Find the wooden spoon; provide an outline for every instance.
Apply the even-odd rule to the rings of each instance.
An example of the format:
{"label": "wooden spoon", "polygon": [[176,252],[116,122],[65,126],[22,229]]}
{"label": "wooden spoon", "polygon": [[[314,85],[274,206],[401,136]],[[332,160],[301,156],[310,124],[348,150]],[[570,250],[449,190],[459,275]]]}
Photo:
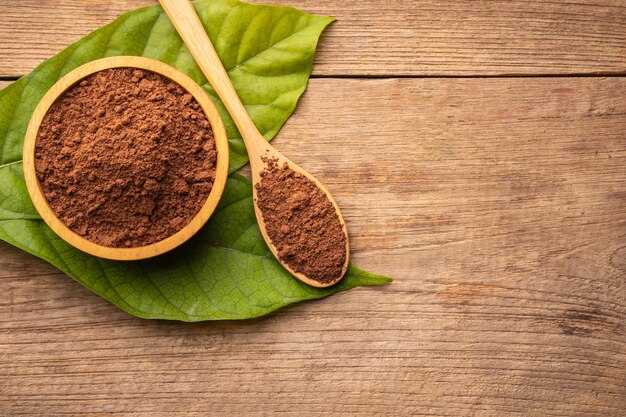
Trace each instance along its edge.
{"label": "wooden spoon", "polygon": [[[345,223],[336,202],[326,188],[312,176],[287,158],[270,145],[259,132],[243,106],[223,66],[190,1],[186,0],[159,0],[162,6],[199,66],[222,101],[232,117],[244,141],[250,161],[252,176],[255,214],[262,234],[272,253],[285,268],[297,278],[303,282],[315,287],[327,287],[333,285],[341,279],[347,270],[349,259],[349,242]],[[261,174],[267,166],[267,158],[276,159],[280,167],[286,162],[292,170],[305,176],[314,182],[325,194],[334,207],[341,223],[343,232],[345,236],[345,262],[339,275],[329,282],[320,282],[294,270],[280,259],[277,249],[267,233],[263,215],[257,204],[257,191],[256,186],[261,180]]]}

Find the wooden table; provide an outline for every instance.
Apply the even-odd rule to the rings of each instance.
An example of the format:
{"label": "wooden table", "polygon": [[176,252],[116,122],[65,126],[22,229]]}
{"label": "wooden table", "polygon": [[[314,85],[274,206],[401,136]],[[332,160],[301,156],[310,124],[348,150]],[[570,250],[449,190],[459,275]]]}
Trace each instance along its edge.
{"label": "wooden table", "polygon": [[[362,267],[396,278],[392,286],[354,290],[320,301],[298,305],[263,319],[244,322],[186,324],[135,319],[96,296],[47,264],[0,242],[0,416],[266,416],[270,415],[303,416],[626,416],[626,14],[625,0],[533,1],[377,0],[274,0],[275,4],[287,4],[340,19],[323,36],[309,89],[274,144],[328,184],[344,210],[352,237],[354,261]],[[71,42],[129,9],[155,2],[147,0],[0,0],[0,88]]]}

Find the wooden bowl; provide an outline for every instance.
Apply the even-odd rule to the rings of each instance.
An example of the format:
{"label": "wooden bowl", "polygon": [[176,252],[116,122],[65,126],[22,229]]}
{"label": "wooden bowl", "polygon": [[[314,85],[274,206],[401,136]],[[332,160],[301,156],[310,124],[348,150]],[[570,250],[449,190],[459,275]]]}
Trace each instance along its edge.
{"label": "wooden bowl", "polygon": [[[157,256],[173,249],[189,239],[205,224],[214,211],[223,192],[228,174],[229,148],[223,122],[217,110],[205,92],[188,76],[172,67],[159,61],[141,57],[127,56],[118,56],[93,61],[75,69],[56,82],[39,103],[32,116],[26,132],[23,151],[23,166],[25,179],[29,194],[38,212],[49,227],[64,240],[73,246],[92,255],[113,260],[137,260]],[[120,248],[102,246],[84,238],[71,230],[57,217],[44,196],[35,171],[35,144],[40,124],[52,104],[68,89],[85,77],[102,70],[121,67],[138,68],[157,73],[177,83],[195,98],[205,113],[212,128],[216,144],[217,156],[216,177],[207,200],[194,218],[180,231],[160,241],[142,247]]]}

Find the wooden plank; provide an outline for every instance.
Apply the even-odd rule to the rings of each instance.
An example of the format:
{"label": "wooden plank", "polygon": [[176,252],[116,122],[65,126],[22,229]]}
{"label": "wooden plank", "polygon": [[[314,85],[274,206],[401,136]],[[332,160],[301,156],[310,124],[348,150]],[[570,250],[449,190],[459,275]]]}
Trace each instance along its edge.
{"label": "wooden plank", "polygon": [[[391,0],[340,1],[276,0],[272,4],[293,6],[315,13],[330,15],[338,18],[322,39],[314,71],[318,75],[469,75],[528,74],[624,73],[626,68],[626,4],[621,0],[487,1]],[[16,77],[28,72],[40,62],[92,30],[109,22],[122,12],[146,5],[155,4],[156,0],[4,0],[0,7],[0,77]]]}
{"label": "wooden plank", "polygon": [[393,276],[397,281],[384,288],[359,289],[317,302],[301,304],[267,318],[244,322],[185,324],[142,320],[129,317],[42,262],[5,244],[0,244],[0,415],[91,415],[258,416],[276,414],[307,416],[348,415],[389,416],[619,416],[626,407],[626,145],[626,78],[534,78],[530,79],[313,80],[297,111],[276,139],[276,146],[328,184],[345,213],[353,243],[353,259],[362,267]]}

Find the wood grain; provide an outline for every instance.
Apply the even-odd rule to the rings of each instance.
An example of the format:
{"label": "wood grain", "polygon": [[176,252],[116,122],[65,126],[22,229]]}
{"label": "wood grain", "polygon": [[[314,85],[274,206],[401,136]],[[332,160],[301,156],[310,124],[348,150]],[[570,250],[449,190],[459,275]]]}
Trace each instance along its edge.
{"label": "wood grain", "polygon": [[0,415],[266,416],[275,414],[306,416],[623,416],[626,409],[626,114],[625,78],[403,79],[380,80],[314,79],[296,112],[276,139],[275,146],[327,184],[342,208],[351,233],[354,261],[364,268],[391,275],[396,280],[387,287],[354,290],[320,301],[294,306],[264,319],[242,322],[187,324],[140,320],[126,315],[43,262],[0,242]]}
{"label": "wood grain", "polygon": [[[328,29],[322,40],[314,69],[315,75],[474,75],[525,74],[626,73],[626,5],[623,0],[484,1],[453,0],[444,2],[437,0],[366,0],[355,2],[338,1],[276,0],[272,4],[294,6],[310,12],[334,16],[339,20]],[[0,77],[16,77],[25,74],[42,61],[91,31],[109,22],[121,13],[142,6],[156,4],[156,0],[1,0],[0,8]],[[268,0],[254,0],[266,4]]]}

